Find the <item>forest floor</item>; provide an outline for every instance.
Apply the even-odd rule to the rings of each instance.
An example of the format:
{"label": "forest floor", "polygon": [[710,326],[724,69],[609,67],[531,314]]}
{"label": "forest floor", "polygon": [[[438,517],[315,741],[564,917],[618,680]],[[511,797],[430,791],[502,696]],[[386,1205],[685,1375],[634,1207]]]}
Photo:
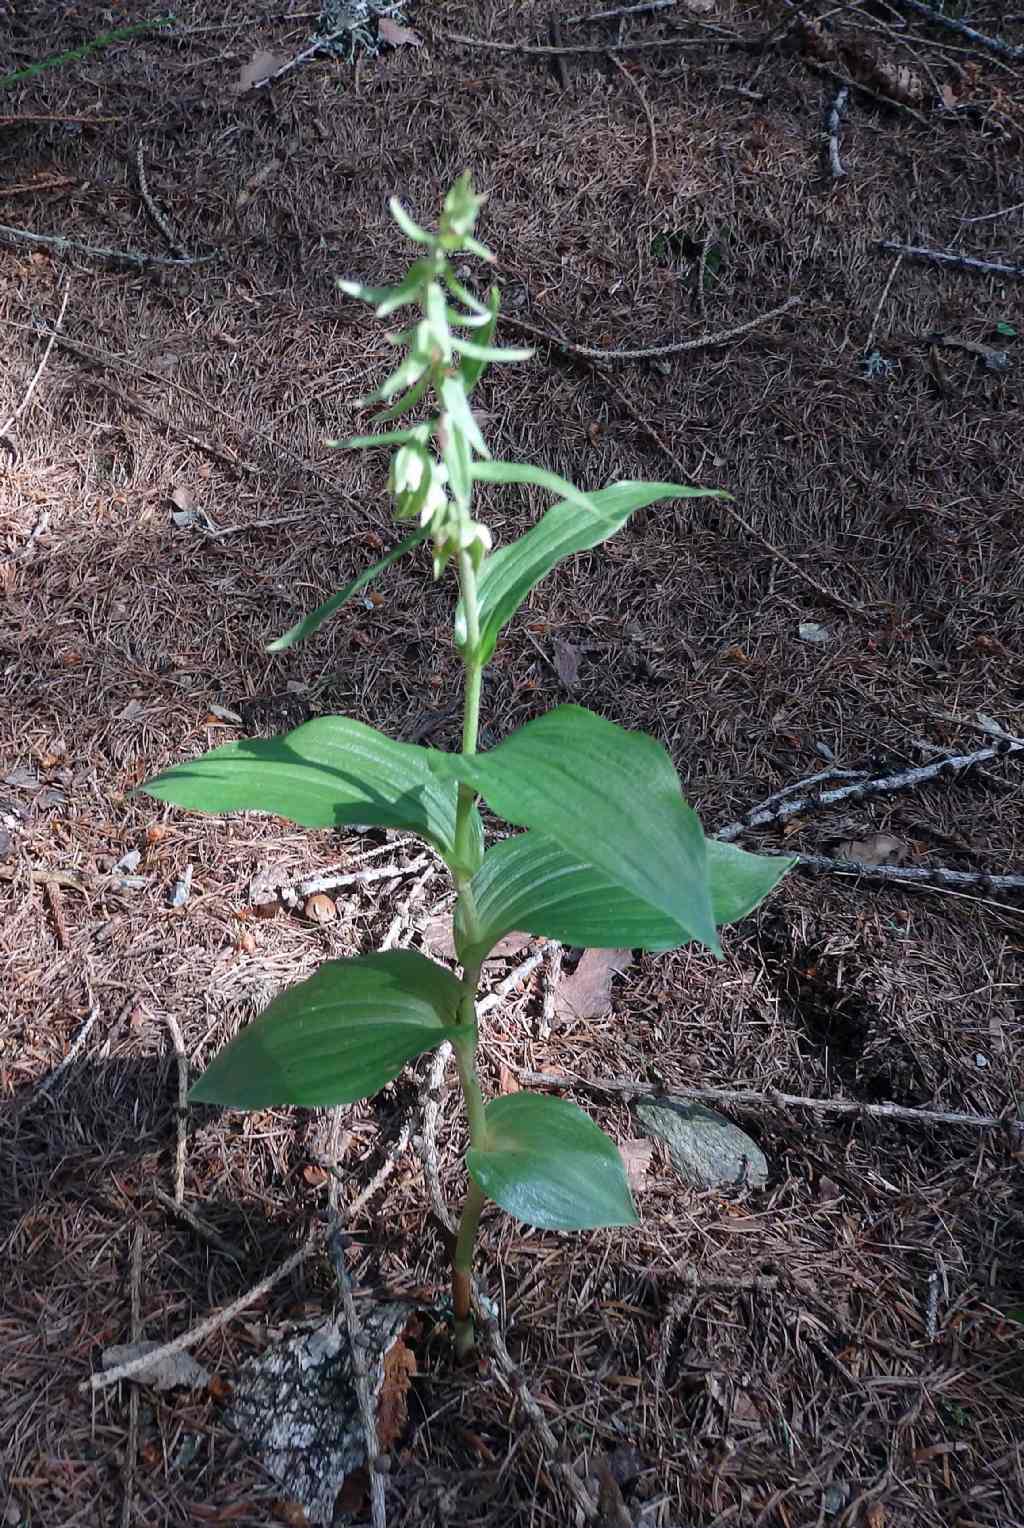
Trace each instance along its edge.
{"label": "forest floor", "polygon": [[[272,817],[197,818],[131,793],[149,774],[216,744],[338,710],[401,736],[456,747],[459,666],[449,638],[453,595],[416,556],[399,563],[304,646],[269,656],[265,644],[398,539],[387,510],[385,454],[332,452],[391,355],[380,320],[336,290],[338,276],[389,283],[410,258],[385,205],[394,192],[425,222],[464,167],[487,197],[479,233],[498,254],[505,344],[541,329],[531,363],[492,371],[479,395],[495,454],[548,466],[586,487],[643,477],[727,488],[732,500],[684,499],[637,515],[619,538],[550,576],[509,628],[484,690],[489,741],[567,697],[665,742],[709,833],[829,766],[880,776],[1024,733],[1024,301],[1023,17],[997,0],[944,7],[1009,48],[1002,53],[903,4],[697,0],[593,24],[563,18],[554,55],[548,4],[420,0],[392,47],[311,59],[267,88],[245,88],[308,44],[316,15],[256,17],[268,0],[181,1],[174,20],[0,89],[0,1247],[0,1511],[7,1526],[303,1522],[225,1415],[241,1364],[297,1322],[331,1314],[338,1292],[322,1233],[334,1183],[344,1208],[388,1169],[350,1222],[349,1269],[364,1318],[385,1290],[426,1307],[405,1336],[384,1497],[388,1523],[537,1527],[585,1518],[619,1527],[1005,1528],[1024,1521],[1023,902],[1011,876],[1024,870],[1024,796],[1018,752],[884,798],[867,794],[741,835],[746,848],[834,857],[837,845],[972,874],[942,886],[800,868],[726,940],[722,963],[695,949],[636,957],[602,1000],[560,1005],[553,951],[521,975],[487,1017],[482,1063],[492,1091],[544,1072],[624,1144],[641,1136],[627,1089],[744,1091],[718,1106],[766,1152],[768,1186],[727,1193],[687,1189],[658,1148],[642,1168],[638,1228],[562,1237],[486,1216],[479,1264],[506,1346],[458,1369],[444,1327],[445,1261],[416,1144],[430,1129],[448,1202],[462,1195],[459,1094],[419,1063],[377,1099],[327,1118],[309,1110],[188,1114],[179,1136],[178,1087],[275,994],[324,958],[395,942],[428,947],[447,892],[438,867],[400,834],[304,832]],[[219,1314],[284,1264],[289,1271],[192,1349],[212,1378],[197,1390],[88,1386],[105,1348],[138,1337],[164,1342]],[[118,27],[119,7],[23,0],[0,10],[9,72]],[[333,888],[327,918],[253,916],[262,890],[337,869],[390,871]],[[483,510],[501,542],[537,518],[545,496],[501,488]],[[958,268],[880,248],[883,240],[1018,268]],[[353,1476],[338,1508],[367,1521],[366,1481]],[[525,960],[522,948],[488,968],[493,986]],[[777,1092],[854,1109],[779,1105]],[[630,360],[614,352],[674,345],[676,352]]]}

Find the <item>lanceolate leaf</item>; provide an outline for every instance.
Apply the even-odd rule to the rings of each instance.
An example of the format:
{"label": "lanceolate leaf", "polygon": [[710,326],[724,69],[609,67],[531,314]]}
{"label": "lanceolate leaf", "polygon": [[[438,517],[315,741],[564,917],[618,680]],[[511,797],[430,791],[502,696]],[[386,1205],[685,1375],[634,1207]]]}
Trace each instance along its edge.
{"label": "lanceolate leaf", "polygon": [[407,1061],[454,1035],[461,985],[448,971],[412,951],[391,951],[348,960],[326,962],[308,979],[284,991],[217,1056],[191,1091],[191,1100],[248,1109],[277,1106],[332,1107],[369,1096],[397,1076]]}
{"label": "lanceolate leaf", "polygon": [[377,562],[365,570],[351,582],[302,619],[280,637],[268,645],[266,650],[272,652],[283,651],[316,632],[323,623],[356,593],[370,583],[386,568],[426,539],[427,529],[418,529]]}
{"label": "lanceolate leaf", "polygon": [[[605,873],[534,830],[497,843],[488,850],[472,885],[480,937],[461,951],[464,961],[482,961],[499,940],[514,930],[554,939],[568,945],[590,948],[665,950],[687,942],[684,928],[619,885]],[[742,919],[757,905],[795,861],[784,857],[754,855],[730,845],[706,840],[714,922],[719,926]]]}
{"label": "lanceolate leaf", "polygon": [[[499,633],[535,585],[564,558],[600,544],[621,529],[636,510],[666,499],[699,496],[723,496],[717,491],[666,483],[638,483],[623,481],[586,495],[586,505],[562,501],[550,508],[530,531],[509,546],[501,548],[484,562],[479,579],[480,621],[482,656],[485,662],[493,651]],[[473,476],[481,476],[481,465],[488,471],[501,464],[476,464]],[[457,630],[464,630],[461,607],[457,616]]]}
{"label": "lanceolate leaf", "polygon": [[471,756],[430,751],[431,765],[441,777],[470,783],[497,813],[518,826],[537,829],[571,855],[606,874],[610,881],[680,928],[684,938],[696,938],[718,953],[708,873],[705,839],[698,818],[682,797],[680,784],[669,755],[655,740],[640,733],[629,732],[585,709],[567,704],[525,725],[492,750]]}
{"label": "lanceolate leaf", "polygon": [[354,823],[406,829],[420,833],[447,856],[453,847],[457,792],[453,784],[440,781],[429,766],[429,752],[419,746],[393,741],[377,730],[349,718],[332,716],[315,719],[278,738],[234,742],[170,769],[139,788],[156,798],[190,810],[218,813],[243,810],[265,811],[307,827],[332,827]]}
{"label": "lanceolate leaf", "polygon": [[486,1108],[487,1145],[468,1150],[467,1169],[484,1193],[506,1211],[530,1225],[549,1229],[570,1230],[634,1224],[637,1220],[621,1156],[614,1144],[579,1107],[563,1099],[522,1092],[495,1098]]}

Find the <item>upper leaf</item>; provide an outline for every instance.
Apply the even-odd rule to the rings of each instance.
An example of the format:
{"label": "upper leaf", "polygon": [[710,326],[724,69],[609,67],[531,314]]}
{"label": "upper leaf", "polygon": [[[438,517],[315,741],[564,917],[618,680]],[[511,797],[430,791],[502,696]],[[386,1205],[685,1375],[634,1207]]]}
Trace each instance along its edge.
{"label": "upper leaf", "polygon": [[512,1215],[530,1225],[549,1229],[570,1230],[634,1224],[637,1220],[622,1159],[615,1145],[578,1106],[562,1099],[522,1091],[493,1099],[486,1108],[486,1146],[471,1148],[467,1154],[467,1170],[486,1195]]}
{"label": "upper leaf", "polygon": [[454,1035],[461,985],[448,971],[414,952],[401,950],[324,963],[310,978],[285,990],[218,1055],[191,1090],[191,1100],[248,1109],[277,1106],[332,1107],[367,1097],[392,1080],[409,1060]]}
{"label": "upper leaf", "polygon": [[351,582],[302,619],[280,637],[268,645],[266,650],[270,652],[283,651],[314,633],[327,619],[356,593],[371,582],[387,567],[424,540],[429,532],[424,528],[418,529],[373,565],[366,569]]}
{"label": "upper leaf", "polygon": [[[569,556],[598,545],[616,533],[636,510],[669,498],[722,495],[719,491],[665,483],[642,483],[623,481],[583,496],[575,502],[562,501],[552,506],[532,529],[511,545],[501,548],[484,562],[478,582],[481,657],[485,662],[493,651],[498,635],[529,592],[558,562]],[[496,470],[507,464],[476,464],[473,475],[481,480],[498,481]],[[460,604],[455,625],[461,641],[465,640],[464,618]]]}
{"label": "upper leaf", "polygon": [[415,745],[396,742],[375,729],[349,718],[330,716],[311,721],[278,738],[237,741],[165,771],[139,788],[157,799],[192,810],[216,813],[251,809],[278,815],[306,827],[332,827],[354,823],[412,830],[422,835],[447,857],[454,843],[457,792],[453,785],[440,781],[429,766],[429,751]]}
{"label": "upper leaf", "polygon": [[[554,939],[567,945],[590,948],[665,950],[686,942],[687,934],[681,926],[616,883],[608,875],[540,833],[532,830],[491,846],[472,884],[478,934],[475,942],[459,947],[464,963],[483,961],[500,939],[514,930]],[[706,840],[714,921],[719,926],[740,920],[757,905],[795,861],[784,857],[754,855],[730,845]]]}
{"label": "upper leaf", "polygon": [[583,708],[564,705],[525,725],[493,750],[470,756],[430,751],[431,766],[441,778],[461,780],[475,788],[497,813],[518,826],[537,829],[583,863],[604,872],[614,885],[628,891],[650,910],[666,917],[688,938],[698,939],[718,954],[704,834],[694,811],[685,803],[671,758],[662,746],[644,734],[629,732]]}

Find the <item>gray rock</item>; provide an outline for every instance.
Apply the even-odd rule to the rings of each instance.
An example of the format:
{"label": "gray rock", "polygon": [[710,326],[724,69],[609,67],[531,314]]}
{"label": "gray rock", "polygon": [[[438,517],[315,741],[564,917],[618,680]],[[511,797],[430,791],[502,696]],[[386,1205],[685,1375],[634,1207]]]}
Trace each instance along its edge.
{"label": "gray rock", "polygon": [[649,1099],[636,1103],[634,1110],[645,1132],[666,1142],[672,1162],[687,1184],[697,1189],[762,1188],[768,1180],[768,1164],[764,1154],[752,1139],[736,1126],[715,1112],[696,1104]]}

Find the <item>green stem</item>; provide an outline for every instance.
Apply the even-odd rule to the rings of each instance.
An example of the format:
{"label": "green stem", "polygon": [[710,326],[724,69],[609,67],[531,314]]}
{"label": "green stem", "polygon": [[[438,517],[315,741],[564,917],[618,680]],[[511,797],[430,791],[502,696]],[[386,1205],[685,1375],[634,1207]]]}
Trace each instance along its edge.
{"label": "green stem", "polygon": [[471,1290],[472,1266],[476,1235],[486,1196],[471,1178],[459,1228],[453,1262],[453,1305],[456,1354],[461,1360],[471,1355],[475,1347],[475,1333],[471,1307]]}

